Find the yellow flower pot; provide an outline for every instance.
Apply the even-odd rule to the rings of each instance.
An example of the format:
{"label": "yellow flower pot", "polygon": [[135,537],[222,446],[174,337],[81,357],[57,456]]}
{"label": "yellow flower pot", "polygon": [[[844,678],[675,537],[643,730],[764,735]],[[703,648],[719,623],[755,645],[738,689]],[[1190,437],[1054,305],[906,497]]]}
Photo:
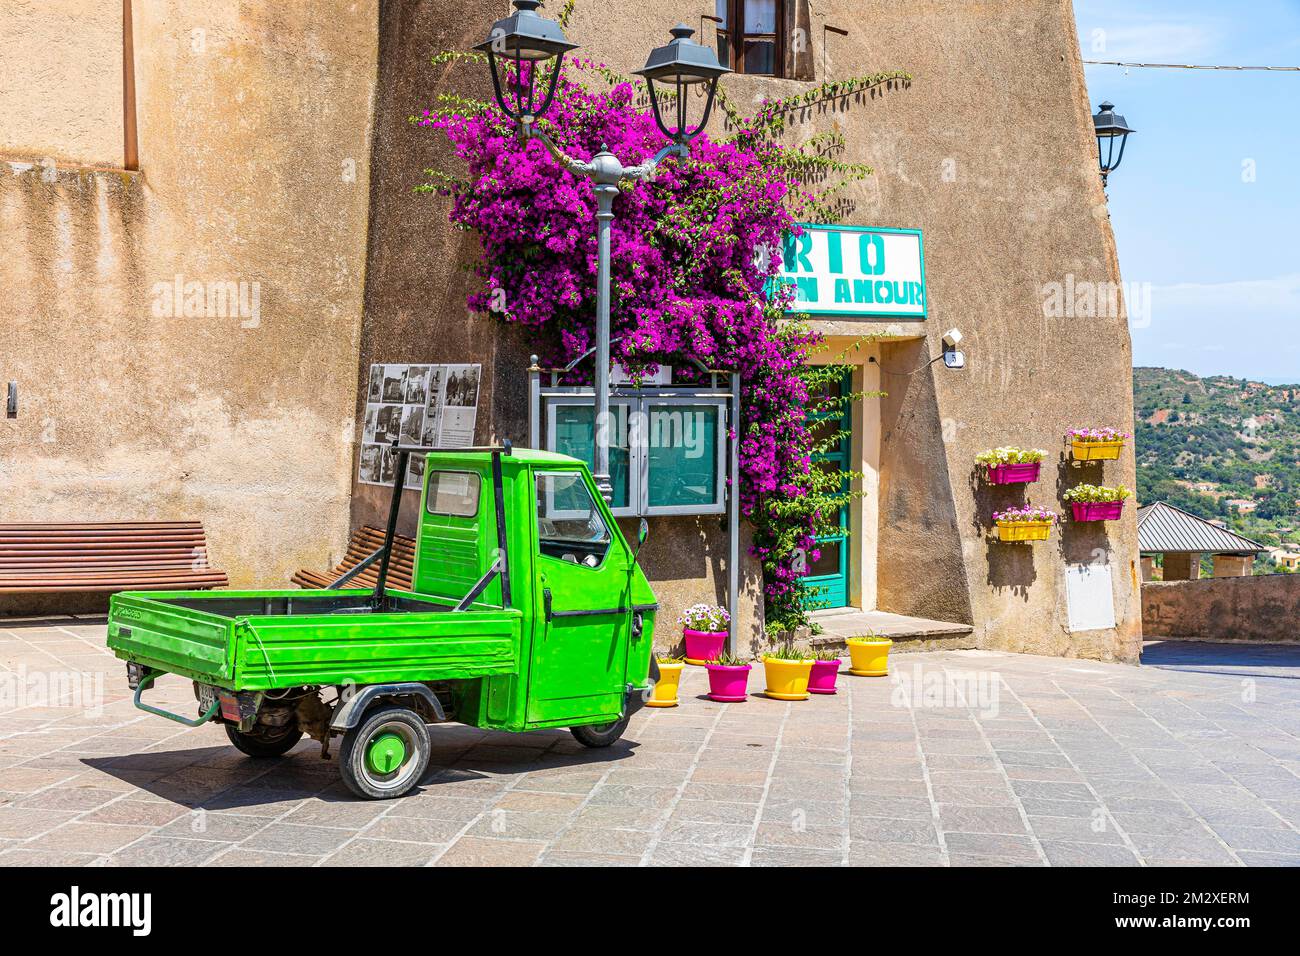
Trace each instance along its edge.
{"label": "yellow flower pot", "polygon": [[891,639],[878,638],[849,638],[846,642],[850,655],[850,667],[847,673],[859,676],[888,676],[888,654],[892,644]]}
{"label": "yellow flower pot", "polygon": [[667,663],[661,662],[658,665],[660,673],[660,679],[655,683],[650,701],[646,701],[646,706],[655,707],[672,707],[678,705],[678,689],[682,672],[685,666],[684,662]]}
{"label": "yellow flower pot", "polygon": [[1050,535],[1051,521],[1021,521],[1019,522],[997,522],[999,540],[1016,542],[1046,540]]}
{"label": "yellow flower pot", "polygon": [[764,658],[764,664],[767,686],[764,693],[769,697],[780,700],[805,700],[809,698],[808,686],[813,660],[784,660],[772,658]]}
{"label": "yellow flower pot", "polygon": [[1094,442],[1072,441],[1072,451],[1074,459],[1083,461],[1098,460],[1114,460],[1119,458],[1121,450],[1126,442],[1122,440],[1106,442]]}

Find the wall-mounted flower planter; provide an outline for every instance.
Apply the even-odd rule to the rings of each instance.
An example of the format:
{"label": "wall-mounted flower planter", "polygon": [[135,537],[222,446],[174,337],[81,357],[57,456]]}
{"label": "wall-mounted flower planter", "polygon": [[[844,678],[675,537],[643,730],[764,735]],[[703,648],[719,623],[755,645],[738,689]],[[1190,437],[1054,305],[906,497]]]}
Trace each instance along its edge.
{"label": "wall-mounted flower planter", "polygon": [[1071,504],[1073,520],[1077,522],[1090,522],[1116,520],[1121,519],[1124,501],[1122,500],[1107,502],[1075,502]]}
{"label": "wall-mounted flower planter", "polygon": [[1006,542],[1019,542],[1047,540],[1049,537],[1052,521],[1026,521],[1006,522],[998,521],[997,526],[999,540]]}
{"label": "wall-mounted flower planter", "polygon": [[1020,463],[993,465],[987,466],[987,483],[998,485],[1037,482],[1040,476],[1041,462]]}
{"label": "wall-mounted flower planter", "polygon": [[1124,440],[1110,441],[1076,441],[1071,442],[1074,459],[1080,461],[1115,460],[1120,457],[1120,453],[1125,444]]}

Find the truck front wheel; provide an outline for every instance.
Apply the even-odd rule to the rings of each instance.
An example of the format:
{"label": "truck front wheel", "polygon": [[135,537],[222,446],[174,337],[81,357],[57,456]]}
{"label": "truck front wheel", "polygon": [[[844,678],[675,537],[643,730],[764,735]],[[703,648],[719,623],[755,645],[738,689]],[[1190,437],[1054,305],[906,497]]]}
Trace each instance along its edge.
{"label": "truck front wheel", "polygon": [[630,717],[624,717],[619,720],[607,724],[585,725],[571,727],[569,732],[583,745],[592,748],[601,748],[610,746],[620,738],[628,726]]}
{"label": "truck front wheel", "polygon": [[361,722],[344,735],[339,757],[340,770],[345,783],[355,795],[368,799],[389,799],[402,796],[418,784],[428,766],[430,755],[430,740],[424,719],[412,709],[399,706],[382,706],[367,713]]}
{"label": "truck front wheel", "polygon": [[244,754],[254,757],[280,757],[294,747],[304,734],[294,726],[280,727],[258,727],[248,733],[243,733],[233,724],[225,723],[225,730],[232,744]]}

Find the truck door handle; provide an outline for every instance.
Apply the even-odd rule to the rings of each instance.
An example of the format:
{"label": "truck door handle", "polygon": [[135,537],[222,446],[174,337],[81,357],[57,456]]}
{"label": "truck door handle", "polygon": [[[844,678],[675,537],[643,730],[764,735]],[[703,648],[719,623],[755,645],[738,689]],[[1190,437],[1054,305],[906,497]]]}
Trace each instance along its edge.
{"label": "truck door handle", "polygon": [[547,624],[551,622],[553,617],[552,600],[552,592],[548,587],[543,590],[544,619]]}

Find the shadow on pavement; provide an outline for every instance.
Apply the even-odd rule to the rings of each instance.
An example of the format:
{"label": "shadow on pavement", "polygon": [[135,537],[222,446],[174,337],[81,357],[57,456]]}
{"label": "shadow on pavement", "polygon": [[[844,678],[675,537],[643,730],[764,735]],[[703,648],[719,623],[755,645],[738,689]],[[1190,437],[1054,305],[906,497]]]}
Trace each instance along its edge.
{"label": "shadow on pavement", "polygon": [[1142,665],[1170,670],[1236,677],[1246,676],[1289,679],[1300,679],[1300,645],[1255,645],[1184,641],[1155,641],[1145,644],[1141,658]]}
{"label": "shadow on pavement", "polygon": [[[283,758],[254,759],[227,747],[207,747],[81,759],[84,765],[115,777],[147,794],[192,809],[237,811],[241,808],[267,807],[312,798],[330,802],[358,802],[343,785],[337,766],[337,749],[328,761],[321,760],[317,744],[305,741]],[[513,735],[519,744],[502,743],[498,737],[472,745],[433,746],[429,768],[418,787],[410,793],[435,795],[443,785],[463,796],[465,784],[531,772],[606,765],[633,757],[638,742],[624,738],[608,748],[590,749],[576,743],[567,733],[539,745],[528,743],[526,734]]]}

